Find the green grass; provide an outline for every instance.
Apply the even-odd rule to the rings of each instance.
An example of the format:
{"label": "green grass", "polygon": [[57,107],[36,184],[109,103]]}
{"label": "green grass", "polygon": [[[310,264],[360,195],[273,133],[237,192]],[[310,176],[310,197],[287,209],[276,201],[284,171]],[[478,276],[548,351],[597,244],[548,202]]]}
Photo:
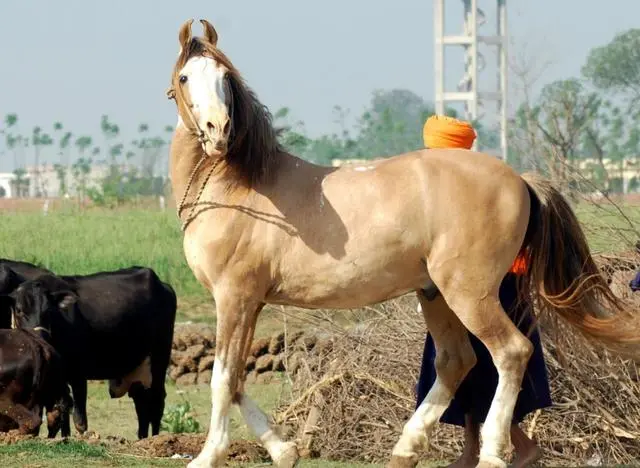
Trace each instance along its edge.
{"label": "green grass", "polygon": [[177,467],[186,465],[182,461],[159,459],[142,458],[131,456],[111,453],[104,447],[88,444],[82,441],[73,441],[48,443],[42,440],[30,440],[11,445],[0,446],[0,465],[4,468],[62,468],[105,467],[161,467]]}
{"label": "green grass", "polygon": [[[0,213],[0,256],[42,264],[59,274],[81,274],[136,265],[149,266],[175,288],[183,307],[181,319],[214,322],[213,307],[206,291],[198,284],[185,261],[182,246],[182,235],[174,211],[128,209],[124,210],[92,210],[82,213],[55,211],[44,216],[40,213]],[[39,440],[4,446],[0,445],[0,467],[100,467],[185,466],[185,460],[142,459],[78,441],[51,443]],[[625,221],[611,205],[604,208],[583,204],[576,211],[584,227],[592,250],[610,252],[629,249],[637,239],[634,227],[640,223],[640,206],[627,205],[623,208],[630,221]],[[90,383],[88,404],[89,428],[103,436],[114,435],[134,440],[136,436],[136,417],[132,401],[127,397],[115,400],[109,399],[106,383]],[[169,384],[166,405],[173,405],[187,399],[194,408],[195,416],[203,430],[207,431],[210,406],[210,386],[191,386],[180,389]],[[265,385],[255,384],[247,386],[247,392],[270,414],[280,400],[287,398],[289,389],[283,381]],[[264,310],[257,335],[267,335],[282,328],[282,315],[278,308]],[[359,468],[381,466],[352,463],[332,463],[321,459],[301,462],[302,468]],[[235,408],[232,414],[231,431],[233,439],[253,439]],[[295,328],[294,320],[290,319],[289,326]]]}
{"label": "green grass", "polygon": [[59,274],[86,274],[101,270],[109,270],[135,265],[148,266],[154,269],[161,279],[170,283],[180,297],[206,297],[206,290],[197,282],[186,263],[182,247],[182,235],[175,213],[171,211],[131,209],[127,210],[91,210],[83,213],[67,212],[50,212],[46,217],[39,213],[5,213],[1,215],[2,228],[0,232],[0,257],[22,260],[40,264]]}
{"label": "green grass", "polygon": [[575,211],[587,236],[591,250],[595,252],[612,253],[624,250],[633,249],[638,237],[636,233],[640,222],[640,205],[621,205],[622,214],[613,205],[604,205],[582,204]]}
{"label": "green grass", "polygon": [[[69,467],[73,468],[90,467],[123,467],[128,466],[136,468],[145,466],[178,467],[186,465],[187,460],[177,460],[141,457],[113,451],[103,446],[90,444],[73,438],[65,442],[58,438],[53,443],[44,439],[29,440],[11,445],[0,445],[0,466],[4,468],[32,467],[47,468]],[[90,382],[88,392],[88,405],[89,431],[96,431],[103,438],[110,435],[136,440],[137,423],[133,401],[127,397],[112,400],[108,395],[106,382]],[[166,406],[172,405],[185,400],[189,401],[193,407],[196,419],[200,422],[203,432],[207,430],[210,407],[210,387],[206,385],[187,386],[180,388],[168,383]],[[269,384],[247,384],[247,392],[269,415],[284,397],[288,397],[288,386],[284,378],[275,380]],[[382,465],[331,462],[323,460],[305,460],[300,463],[300,468],[356,468],[377,467]],[[234,407],[230,426],[232,439],[254,439],[243,422],[238,411]],[[242,466],[265,466],[256,463]],[[76,434],[72,427],[72,437]]]}
{"label": "green grass", "polygon": [[[89,422],[89,431],[95,431],[101,435],[115,435],[129,439],[135,439],[137,432],[137,422],[133,401],[127,397],[113,399],[109,398],[107,383],[91,382],[88,388],[88,406],[87,411]],[[191,403],[195,417],[204,431],[208,428],[209,422],[211,398],[211,390],[209,385],[197,385],[178,387],[167,380],[167,395],[165,407],[177,404],[185,400]],[[290,395],[288,384],[283,380],[273,382],[269,384],[255,384],[247,385],[247,394],[267,412],[271,412],[282,400]],[[232,413],[233,417],[230,425],[232,438],[252,438],[234,406]]]}
{"label": "green grass", "polygon": [[[149,266],[155,270],[161,279],[170,283],[175,289],[180,299],[200,303],[210,301],[206,290],[197,282],[186,263],[182,247],[182,236],[177,218],[173,210],[167,210],[131,208],[115,210],[93,209],[82,213],[74,211],[53,211],[44,217],[40,212],[4,213],[0,215],[2,226],[0,230],[0,257],[22,260],[38,263],[60,274],[83,274],[135,265]],[[636,241],[634,229],[610,206],[600,208],[593,205],[582,204],[576,210],[585,227],[592,250],[609,252],[629,248]],[[634,225],[640,222],[640,206],[627,205],[623,209]]]}

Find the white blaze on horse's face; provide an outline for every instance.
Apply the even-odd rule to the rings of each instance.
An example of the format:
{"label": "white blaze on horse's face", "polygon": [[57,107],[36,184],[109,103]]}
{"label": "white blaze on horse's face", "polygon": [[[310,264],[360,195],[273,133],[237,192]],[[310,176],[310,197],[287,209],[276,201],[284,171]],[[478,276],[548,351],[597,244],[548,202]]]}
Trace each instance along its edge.
{"label": "white blaze on horse's face", "polygon": [[[199,56],[189,59],[180,72],[179,81],[185,95],[192,105],[191,111],[199,127],[209,137],[205,145],[205,150],[208,156],[221,156],[227,150],[230,120],[225,93],[225,78],[226,70],[210,57]],[[182,117],[187,125],[193,125],[188,118]]]}

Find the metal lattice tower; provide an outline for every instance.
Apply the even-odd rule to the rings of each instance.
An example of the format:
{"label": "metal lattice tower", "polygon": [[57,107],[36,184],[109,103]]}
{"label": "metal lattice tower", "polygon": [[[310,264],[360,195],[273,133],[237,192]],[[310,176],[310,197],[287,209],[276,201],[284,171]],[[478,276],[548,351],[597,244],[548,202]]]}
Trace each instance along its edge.
{"label": "metal lattice tower", "polygon": [[[478,35],[478,29],[486,23],[486,14],[478,8],[478,0],[462,0],[464,11],[463,33],[456,35],[445,35],[445,1],[449,3],[453,0],[434,0],[434,21],[435,49],[434,60],[435,82],[435,101],[436,113],[443,114],[447,102],[463,102],[465,106],[465,118],[470,121],[482,120],[486,115],[480,113],[480,107],[484,112],[488,110],[486,104],[490,102],[496,102],[500,133],[500,157],[506,161],[507,149],[507,27],[506,0],[497,0],[496,35]],[[465,55],[465,74],[458,84],[457,91],[445,91],[445,46],[463,46]],[[480,44],[497,47],[498,60],[496,65],[497,77],[497,89],[493,91],[482,91],[478,89],[478,80],[479,72],[485,70],[488,64],[479,50]]]}

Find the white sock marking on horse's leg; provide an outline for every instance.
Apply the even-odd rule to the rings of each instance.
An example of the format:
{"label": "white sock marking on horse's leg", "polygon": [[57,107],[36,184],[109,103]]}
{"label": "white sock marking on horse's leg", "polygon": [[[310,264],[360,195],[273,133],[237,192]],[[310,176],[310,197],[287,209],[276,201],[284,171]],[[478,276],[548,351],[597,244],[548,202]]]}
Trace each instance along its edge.
{"label": "white sock marking on horse's leg", "polygon": [[489,462],[498,467],[506,467],[507,465],[502,459],[502,452],[509,440],[510,428],[514,410],[527,362],[531,354],[532,346],[529,341],[529,346],[516,336],[507,346],[503,352],[505,357],[499,362],[495,364],[498,371],[498,383],[494,397],[481,432],[482,442],[479,460]]}
{"label": "white sock marking on horse's leg", "polygon": [[402,457],[413,457],[417,455],[416,450],[424,445],[427,441],[435,424],[446,410],[453,396],[449,389],[443,384],[439,377],[436,377],[434,384],[423,401],[405,425],[402,434],[400,438],[393,448],[392,455]]}
{"label": "white sock marking on horse's leg", "polygon": [[267,416],[258,406],[258,405],[245,394],[243,394],[239,403],[239,407],[242,415],[250,429],[261,441],[269,453],[274,462],[280,459],[285,452],[295,443],[291,442],[283,442],[272,428]]}
{"label": "white sock marking on horse's leg", "polygon": [[224,466],[226,456],[226,452],[229,445],[229,411],[232,401],[232,395],[230,387],[231,381],[228,370],[222,365],[222,360],[216,357],[214,363],[211,381],[211,395],[212,401],[211,416],[209,430],[205,444],[199,455],[188,465],[188,468],[199,468]]}

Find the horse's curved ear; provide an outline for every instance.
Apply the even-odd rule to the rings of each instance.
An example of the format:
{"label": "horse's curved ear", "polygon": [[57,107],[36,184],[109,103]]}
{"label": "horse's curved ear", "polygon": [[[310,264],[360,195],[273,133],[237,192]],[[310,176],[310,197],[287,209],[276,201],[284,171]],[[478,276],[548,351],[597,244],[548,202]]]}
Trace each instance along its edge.
{"label": "horse's curved ear", "polygon": [[201,24],[203,25],[204,31],[204,38],[210,43],[217,47],[218,35],[213,25],[206,20],[200,19]]}
{"label": "horse's curved ear", "polygon": [[192,38],[191,27],[193,22],[193,18],[184,22],[179,31],[179,42],[182,49],[185,50]]}

